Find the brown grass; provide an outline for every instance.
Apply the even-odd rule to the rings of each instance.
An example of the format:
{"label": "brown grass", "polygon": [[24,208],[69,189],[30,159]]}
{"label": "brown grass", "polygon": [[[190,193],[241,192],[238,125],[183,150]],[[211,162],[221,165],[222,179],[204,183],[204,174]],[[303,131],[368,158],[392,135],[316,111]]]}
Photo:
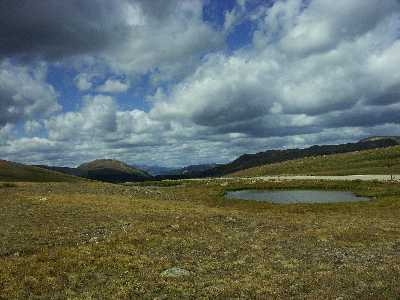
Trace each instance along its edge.
{"label": "brown grass", "polygon": [[[249,184],[237,182],[226,186],[210,181],[167,187],[124,186],[95,183],[57,183],[45,184],[19,183],[15,186],[0,190],[0,299],[159,299],[194,298],[225,299],[229,298],[252,299],[294,298],[303,299],[396,299],[400,293],[400,186],[395,184],[352,182],[298,182]],[[246,188],[314,188],[349,190],[378,199],[367,203],[316,205],[275,205],[264,203],[223,200],[224,189]],[[191,276],[179,278],[164,278],[160,276],[161,271],[174,266],[185,268],[191,272]]]}
{"label": "brown grass", "polygon": [[270,175],[342,175],[365,174],[400,174],[400,146],[391,147],[333,155],[326,155],[286,161],[284,162],[264,165],[239,171],[229,175],[230,176],[248,177]]}

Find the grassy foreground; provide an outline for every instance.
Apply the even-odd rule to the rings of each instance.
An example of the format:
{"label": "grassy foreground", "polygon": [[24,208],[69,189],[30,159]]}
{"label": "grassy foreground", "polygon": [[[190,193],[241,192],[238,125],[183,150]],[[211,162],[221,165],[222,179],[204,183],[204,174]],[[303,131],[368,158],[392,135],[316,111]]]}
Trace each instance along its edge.
{"label": "grassy foreground", "polygon": [[[165,299],[188,298],[221,299],[233,298],[248,299],[398,299],[400,292],[400,185],[391,183],[339,182],[272,182],[268,183],[220,182],[206,181],[202,182],[189,182],[174,186],[123,186],[91,182],[69,183],[27,183],[5,184],[0,186],[0,299]],[[315,205],[277,205],[244,201],[223,200],[224,189],[257,188],[309,188],[351,190],[358,194],[374,197],[374,201],[366,203]],[[181,267],[191,272],[189,276],[170,278],[160,276],[161,272],[172,267]]]}
{"label": "grassy foreground", "polygon": [[234,173],[228,176],[243,176],[245,177],[271,175],[348,175],[361,174],[400,174],[400,146],[384,148],[340,154],[312,157],[301,159],[293,160],[251,168]]}

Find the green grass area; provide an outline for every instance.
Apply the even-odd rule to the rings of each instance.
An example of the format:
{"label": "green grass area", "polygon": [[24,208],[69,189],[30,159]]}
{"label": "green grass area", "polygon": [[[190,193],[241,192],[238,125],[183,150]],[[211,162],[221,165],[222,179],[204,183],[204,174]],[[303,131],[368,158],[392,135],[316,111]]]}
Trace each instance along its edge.
{"label": "green grass area", "polygon": [[0,160],[0,182],[11,182],[15,181],[24,182],[74,182],[81,181],[84,179],[73,176],[32,166],[29,166],[21,164],[5,161]]}
{"label": "green grass area", "polygon": [[230,176],[249,176],[282,175],[342,175],[365,174],[400,174],[400,146],[370,150],[340,154],[313,157],[260,166],[240,171],[229,175]]}
{"label": "green grass area", "polygon": [[[400,294],[400,185],[393,183],[363,182],[273,182],[253,183],[242,181],[226,182],[207,180],[202,182],[188,181],[179,186],[127,186],[91,182],[69,183],[18,183],[0,190],[0,299],[240,299],[394,299]],[[351,190],[357,194],[372,197],[374,201],[357,203],[277,205],[247,201],[224,200],[224,191],[243,188],[259,188],[278,189],[297,188],[336,190]],[[191,275],[177,278],[162,277],[161,272],[172,267],[179,267],[189,271]]]}

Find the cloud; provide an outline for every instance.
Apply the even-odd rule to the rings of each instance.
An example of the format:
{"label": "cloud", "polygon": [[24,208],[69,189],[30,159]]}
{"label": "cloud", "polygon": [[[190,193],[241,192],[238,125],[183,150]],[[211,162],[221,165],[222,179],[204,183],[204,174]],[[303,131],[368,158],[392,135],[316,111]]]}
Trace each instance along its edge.
{"label": "cloud", "polygon": [[117,126],[116,119],[117,106],[113,98],[109,96],[96,95],[94,96],[85,96],[84,100],[84,104],[81,110],[76,112],[69,112],[55,116],[46,121],[46,126],[50,138],[56,141],[94,139],[98,137],[104,137],[109,133],[115,132]]}
{"label": "cloud", "polygon": [[[150,114],[155,118],[167,120],[180,119],[192,122],[197,125],[211,127],[214,132],[239,132],[259,136],[296,135],[321,130],[321,125],[339,127],[343,127],[365,123],[369,126],[400,121],[391,118],[393,109],[389,104],[399,102],[398,94],[400,85],[399,71],[394,69],[399,62],[399,42],[397,34],[399,28],[400,2],[388,1],[382,6],[379,1],[339,1],[340,8],[347,8],[350,12],[332,8],[331,1],[313,1],[306,7],[302,1],[293,1],[278,2],[264,11],[265,17],[261,18],[253,39],[254,48],[241,49],[232,55],[221,53],[210,54],[194,73],[170,89],[169,93],[157,93],[153,98],[154,106]],[[309,24],[318,24],[327,22],[329,26],[321,36],[329,36],[329,42],[313,36],[313,27]],[[372,115],[377,111],[367,105],[381,105],[379,118]],[[361,27],[355,23],[367,18]],[[353,117],[341,118],[341,112]],[[320,121],[326,116],[329,121]],[[354,121],[357,114],[359,122]],[[301,45],[296,43],[301,41],[305,42]],[[299,29],[305,37],[298,33]],[[300,38],[294,42],[294,37]]]}
{"label": "cloud", "polygon": [[77,75],[74,80],[75,86],[81,91],[86,91],[92,88],[93,84],[91,81],[93,76],[90,75],[86,73],[81,73]]}
{"label": "cloud", "polygon": [[46,71],[45,66],[39,65],[32,69],[27,67],[13,64],[6,60],[0,63],[0,128],[8,123],[14,124],[20,121],[31,120],[34,118],[46,117],[60,110],[60,106],[57,100],[57,94],[52,86],[46,82]]}
{"label": "cloud", "polygon": [[107,79],[104,83],[96,88],[97,93],[98,92],[105,93],[122,93],[126,92],[129,88],[129,83],[120,81],[115,79]]}
{"label": "cloud", "polygon": [[[132,163],[149,163],[175,166],[186,164],[230,160],[243,153],[261,151],[270,148],[309,146],[318,143],[336,143],[352,141],[369,135],[398,133],[400,129],[400,73],[398,69],[400,62],[400,2],[393,0],[311,1],[289,0],[262,4],[249,11],[250,3],[242,1],[229,12],[225,12],[223,28],[219,31],[203,20],[203,4],[199,1],[113,1],[95,0],[95,6],[75,1],[62,2],[46,0],[36,7],[27,1],[17,8],[14,1],[8,3],[13,13],[3,17],[10,26],[0,29],[0,38],[9,42],[0,51],[0,55],[20,58],[35,57],[73,69],[74,82],[79,90],[94,93],[83,98],[81,107],[74,111],[54,113],[58,109],[57,94],[46,81],[45,67],[16,65],[6,60],[0,67],[0,140],[0,152],[10,159],[29,159],[38,162],[52,161],[62,165],[73,165],[86,160],[102,157],[116,158]],[[255,30],[249,44],[235,51],[225,48],[224,37],[237,34],[237,27],[245,18]],[[145,89],[152,84],[152,95],[143,95],[150,107],[147,111],[136,108],[122,109],[142,96],[130,95],[140,88]],[[13,138],[14,124],[27,120],[25,131],[31,137]],[[32,5],[37,15],[25,13]],[[58,19],[50,15],[62,8]],[[133,80],[146,81],[139,88]],[[32,40],[25,44],[24,36],[31,36]],[[38,32],[45,26],[42,37]],[[41,138],[32,136],[39,131]]]}
{"label": "cloud", "polygon": [[24,130],[26,134],[30,136],[34,136],[36,134],[40,133],[41,129],[42,131],[43,126],[40,122],[33,120],[28,120],[30,121],[26,121],[24,125]]}
{"label": "cloud", "polygon": [[6,126],[0,127],[0,147],[6,145],[7,142],[13,138],[13,135],[14,125],[8,124],[4,125]]}
{"label": "cloud", "polygon": [[[37,58],[56,62],[60,61],[70,66],[81,68],[89,63],[89,69],[102,64],[117,74],[123,72],[133,77],[154,71],[158,78],[172,78],[182,76],[207,52],[223,44],[223,35],[216,31],[202,19],[202,4],[201,0],[187,1],[176,1],[118,0],[114,1],[98,0],[87,2],[76,0],[69,1],[45,0],[38,2],[5,0],[0,3],[0,18],[3,24],[0,28],[0,39],[3,45],[0,50],[0,57],[15,57],[27,60]],[[78,89],[86,90],[90,88],[90,80],[82,76],[77,78]]]}

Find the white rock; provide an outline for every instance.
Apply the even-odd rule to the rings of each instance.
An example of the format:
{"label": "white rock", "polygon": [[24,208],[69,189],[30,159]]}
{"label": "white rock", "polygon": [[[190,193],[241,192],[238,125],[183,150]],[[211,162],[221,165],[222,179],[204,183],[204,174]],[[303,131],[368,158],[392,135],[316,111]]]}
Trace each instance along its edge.
{"label": "white rock", "polygon": [[175,267],[168,269],[160,273],[161,277],[176,277],[189,276],[190,274],[191,273],[187,270],[181,268]]}

